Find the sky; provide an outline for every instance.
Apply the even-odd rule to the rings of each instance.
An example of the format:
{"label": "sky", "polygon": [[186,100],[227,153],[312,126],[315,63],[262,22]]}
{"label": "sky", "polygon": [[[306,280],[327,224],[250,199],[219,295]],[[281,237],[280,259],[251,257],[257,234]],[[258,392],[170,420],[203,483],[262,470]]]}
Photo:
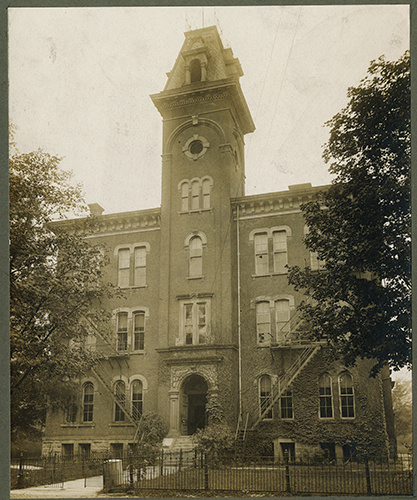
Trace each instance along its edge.
{"label": "sky", "polygon": [[244,74],[240,82],[256,127],[255,132],[246,136],[246,195],[286,190],[289,185],[311,182],[313,186],[329,184],[332,178],[322,158],[323,145],[329,138],[329,129],[323,125],[347,104],[346,90],[351,86],[356,86],[365,75],[371,61],[383,55],[389,60],[397,60],[409,47],[409,5],[340,5],[334,6],[191,7],[9,8],[9,117],[17,128],[15,139],[20,152],[29,152],[40,148],[53,155],[62,156],[61,167],[74,172],[74,182],[82,183],[86,203],[100,203],[105,214],[158,207],[160,203],[161,175],[162,119],[148,95],[162,91],[183,43],[185,30],[217,25],[225,47],[231,47],[235,56],[240,60]]}
{"label": "sky", "polygon": [[40,149],[63,158],[61,167],[74,172],[74,181],[83,183],[86,203],[99,203],[109,213],[158,207],[160,203],[162,119],[148,95],[162,91],[183,43],[185,30],[218,25],[224,45],[232,48],[245,73],[240,82],[256,127],[255,132],[246,136],[246,195],[287,189],[288,185],[310,182],[315,186],[332,182],[322,157],[322,147],[329,137],[329,129],[323,125],[347,104],[347,87],[357,85],[366,74],[370,61],[384,54],[388,60],[398,59],[409,46],[409,6],[404,5],[333,6],[194,7],[9,8],[9,116],[17,128],[15,139],[21,153]]}

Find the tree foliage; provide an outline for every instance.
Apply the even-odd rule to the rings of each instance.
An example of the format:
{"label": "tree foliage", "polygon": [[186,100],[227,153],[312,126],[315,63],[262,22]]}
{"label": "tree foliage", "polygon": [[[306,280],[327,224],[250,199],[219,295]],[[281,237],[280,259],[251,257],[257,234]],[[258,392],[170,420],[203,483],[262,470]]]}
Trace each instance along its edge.
{"label": "tree foliage", "polygon": [[9,162],[10,203],[10,306],[11,402],[12,430],[29,427],[43,422],[47,408],[63,404],[75,391],[78,376],[94,363],[93,356],[84,350],[82,342],[91,329],[106,329],[108,315],[100,308],[100,297],[113,293],[111,286],[101,283],[101,271],[106,262],[102,249],[92,246],[83,238],[94,223],[88,218],[80,219],[78,226],[74,223],[66,228],[52,221],[58,218],[64,218],[67,213],[79,215],[83,213],[84,206],[80,187],[70,185],[71,174],[59,168],[60,159],[40,150],[26,154],[12,153]]}
{"label": "tree foliage", "polygon": [[409,54],[407,51],[398,61],[390,62],[383,57],[371,62],[367,75],[358,86],[348,89],[349,104],[326,124],[330,129],[330,138],[324,149],[324,160],[330,164],[329,171],[335,175],[334,181],[327,191],[320,194],[318,199],[302,206],[309,232],[304,241],[311,252],[316,252],[323,265],[320,271],[295,267],[290,269],[289,282],[309,297],[301,306],[304,316],[310,323],[312,335],[317,339],[327,339],[335,345],[348,364],[353,364],[358,357],[375,359],[373,374],[377,373],[384,363],[388,363],[394,370],[411,364],[411,334],[410,319],[411,297],[410,254],[411,224],[410,203],[410,77]]}

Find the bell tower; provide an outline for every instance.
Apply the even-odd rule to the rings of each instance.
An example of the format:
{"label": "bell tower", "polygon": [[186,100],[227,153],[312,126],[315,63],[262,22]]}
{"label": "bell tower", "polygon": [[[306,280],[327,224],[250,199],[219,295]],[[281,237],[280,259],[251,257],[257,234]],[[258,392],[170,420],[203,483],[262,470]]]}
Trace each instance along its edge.
{"label": "bell tower", "polygon": [[[208,360],[213,358],[213,348],[217,352],[227,349],[230,384],[235,384],[232,366],[237,362],[234,347],[237,343],[235,289],[236,248],[230,199],[244,195],[245,166],[244,161],[244,135],[254,131],[254,125],[239,82],[243,73],[239,62],[230,48],[224,48],[215,26],[185,33],[185,40],[163,91],[151,97],[163,119],[160,276],[159,343],[162,363],[171,364],[171,370],[191,370],[190,360],[198,356],[201,370],[213,374],[209,387],[216,387],[216,378],[221,366],[211,366]],[[180,432],[183,427],[180,406],[184,406],[183,413],[187,413],[185,399],[181,388],[170,387],[171,435]],[[199,377],[202,372],[190,371]],[[172,371],[171,380],[177,378]]]}

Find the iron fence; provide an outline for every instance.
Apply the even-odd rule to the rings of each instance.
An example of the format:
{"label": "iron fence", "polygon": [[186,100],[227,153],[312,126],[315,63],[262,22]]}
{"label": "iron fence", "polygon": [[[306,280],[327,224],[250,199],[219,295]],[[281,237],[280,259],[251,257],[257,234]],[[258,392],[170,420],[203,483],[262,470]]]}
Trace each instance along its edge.
{"label": "iron fence", "polygon": [[245,459],[234,456],[208,456],[196,451],[173,453],[164,452],[152,459],[132,453],[117,457],[106,454],[93,454],[89,456],[53,457],[45,457],[41,459],[12,461],[12,487],[27,487],[41,484],[60,487],[66,481],[103,475],[103,484],[106,491],[145,490],[199,490],[233,492],[261,492],[276,495],[316,494],[323,495],[413,495],[413,473],[411,456],[403,456],[397,459],[361,459],[345,462],[336,460],[317,462],[301,456],[292,460],[279,460],[275,457],[264,457],[260,459]]}
{"label": "iron fence", "polygon": [[136,456],[124,457],[115,462],[105,478],[104,485],[107,489],[127,488],[141,490],[151,489],[168,490],[200,490],[223,491],[266,492],[279,494],[364,495],[412,495],[412,461],[410,456],[395,460],[370,460],[366,457],[360,460],[346,462],[342,461],[313,462],[305,458],[297,460],[279,460],[275,457],[265,457],[261,460],[237,460],[233,457],[210,457],[192,451],[183,453],[163,454],[152,463],[148,463],[145,458]]}

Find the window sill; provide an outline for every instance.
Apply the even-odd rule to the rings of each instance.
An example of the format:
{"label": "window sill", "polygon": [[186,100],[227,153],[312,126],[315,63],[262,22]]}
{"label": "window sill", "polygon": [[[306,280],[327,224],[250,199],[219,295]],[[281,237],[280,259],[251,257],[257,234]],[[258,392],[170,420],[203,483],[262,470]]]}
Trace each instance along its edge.
{"label": "window sill", "polygon": [[209,208],[207,209],[196,209],[183,211],[179,211],[178,213],[181,217],[181,215],[189,214],[193,214],[195,213],[200,214],[204,212],[212,212],[213,210],[213,208]]}
{"label": "window sill", "polygon": [[330,422],[335,422],[335,418],[333,417],[320,417],[319,415],[319,420],[323,422],[327,422],[332,423]]}
{"label": "window sill", "polygon": [[96,424],[92,423],[67,423],[65,424],[61,424],[60,427],[63,428],[94,428]]}
{"label": "window sill", "polygon": [[148,288],[148,285],[143,285],[139,286],[137,285],[134,285],[130,286],[125,286],[122,287],[120,286],[115,287],[122,290],[135,289],[144,289]]}
{"label": "window sill", "polygon": [[185,278],[188,280],[199,280],[204,281],[204,276],[190,276]]}
{"label": "window sill", "polygon": [[107,425],[110,427],[123,427],[121,428],[128,427],[134,427],[134,424],[130,423],[123,422],[117,423],[119,422],[114,422]]}
{"label": "window sill", "polygon": [[288,271],[286,270],[282,272],[277,272],[262,274],[252,274],[252,279],[263,277],[270,277],[287,275],[288,273]]}
{"label": "window sill", "polygon": [[355,417],[340,417],[342,421],[351,421],[355,420]]}

